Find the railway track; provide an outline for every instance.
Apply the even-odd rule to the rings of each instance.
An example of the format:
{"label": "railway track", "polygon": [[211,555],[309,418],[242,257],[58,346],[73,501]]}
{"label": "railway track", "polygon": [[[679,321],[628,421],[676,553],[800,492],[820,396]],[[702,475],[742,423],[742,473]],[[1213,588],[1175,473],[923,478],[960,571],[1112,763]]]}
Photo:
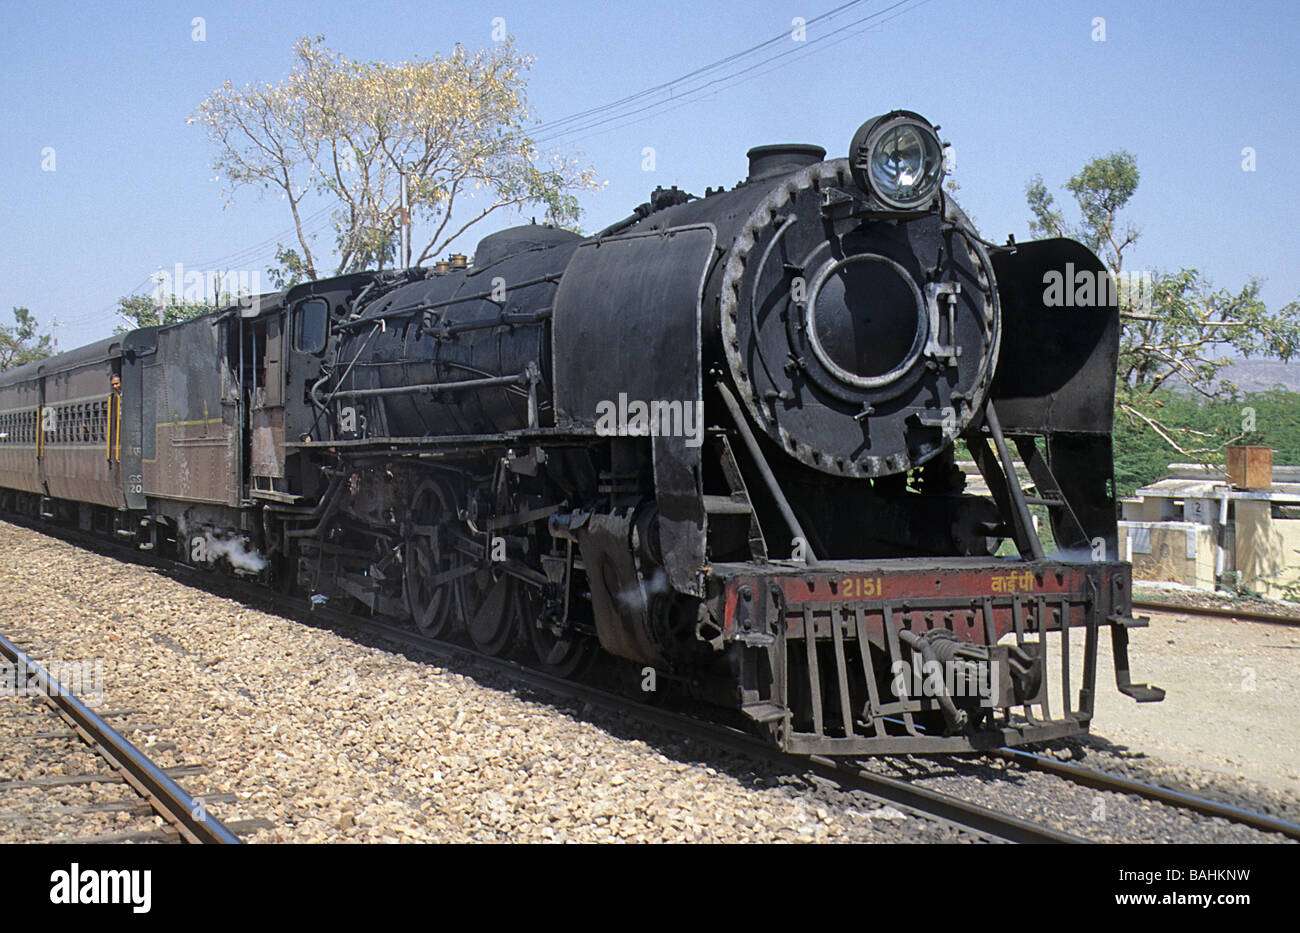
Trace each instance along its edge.
{"label": "railway track", "polygon": [[407,627],[322,606],[313,606],[305,599],[283,597],[238,578],[216,575],[74,529],[39,524],[9,515],[7,519],[39,533],[56,535],[67,542],[159,570],[183,583],[229,595],[272,612],[285,613],[286,609],[337,631],[360,633],[435,656],[470,663],[507,675],[512,682],[619,714],[714,748],[764,762],[794,774],[812,774],[848,790],[856,790],[904,812],[992,842],[1027,843],[1084,843],[1088,840],[1019,817],[854,766],[851,762],[786,754],[744,731],[660,707],[590,684],[560,678],[509,659],[492,656],[465,645],[426,636]]}
{"label": "railway track", "polygon": [[[42,795],[41,805],[0,812],[0,829],[17,828],[25,838],[32,832],[41,833],[43,841],[87,843],[177,841],[199,844],[239,844],[239,836],[207,811],[207,804],[224,801],[233,795],[215,795],[194,799],[175,780],[203,773],[202,766],[160,767],[107,721],[130,714],[127,710],[96,712],[6,636],[0,635],[0,657],[21,674],[24,686],[5,699],[14,730],[3,739],[11,748],[4,757],[10,765],[21,760],[25,768],[41,770],[67,762],[77,749],[87,749],[108,765],[108,770],[43,775],[0,781],[0,794],[20,795],[26,789]],[[165,828],[142,828],[123,832],[78,834],[76,830],[48,835],[51,825],[77,824],[78,817],[126,812],[139,817],[155,814],[165,822]],[[132,788],[137,797],[63,803],[51,800],[61,792],[122,785]],[[25,747],[25,754],[16,754],[12,746]],[[36,732],[23,727],[35,725]]]}
{"label": "railway track", "polygon": [[1056,775],[1077,784],[1099,790],[1122,794],[1134,794],[1145,799],[1250,826],[1263,831],[1281,834],[1300,841],[1300,825],[1271,816],[1180,791],[1082,767],[1022,750],[1006,748],[987,753],[1023,767]]}
{"label": "railway track", "polygon": [[1188,606],[1151,600],[1133,599],[1134,609],[1144,609],[1166,613],[1207,616],[1300,627],[1300,615],[1292,615],[1219,607]]}
{"label": "railway track", "polygon": [[[1090,840],[947,794],[940,793],[857,766],[852,761],[784,754],[745,732],[675,712],[659,709],[605,690],[554,677],[515,662],[492,657],[459,645],[425,637],[392,624],[326,609],[338,624],[375,633],[411,646],[457,655],[511,674],[512,679],[534,687],[578,699],[700,741],[796,772],[811,772],[851,790],[858,790],[914,815],[948,825],[992,841],[1020,843],[1085,843]],[[1148,800],[1300,840],[1300,824],[1176,790],[1074,765],[1009,747],[989,752],[991,756],[1060,777],[1074,784]]]}
{"label": "railway track", "polygon": [[[795,772],[810,772],[850,790],[858,790],[913,815],[947,825],[991,841],[1021,843],[1087,843],[1087,839],[857,766],[852,761],[784,754],[746,732],[680,713],[657,708],[603,689],[555,677],[510,660],[496,658],[458,644],[426,637],[393,624],[329,609],[314,612],[339,626],[364,631],[410,646],[471,661],[509,674],[511,679],[545,691],[580,700],[607,711],[631,716],[645,723]],[[994,757],[1060,777],[1074,784],[1115,793],[1129,795],[1300,840],[1299,824],[1203,797],[1070,764],[1009,747],[988,753]]]}
{"label": "railway track", "polygon": [[[619,714],[715,748],[740,754],[796,774],[811,774],[839,785],[842,789],[860,792],[905,812],[993,842],[1086,844],[1088,839],[858,766],[853,761],[785,754],[740,729],[656,706],[601,687],[560,678],[513,660],[488,655],[466,645],[425,636],[408,627],[309,603],[304,599],[279,597],[263,588],[232,577],[219,576],[78,531],[21,520],[23,526],[160,570],[181,582],[207,589],[219,588],[245,601],[282,614],[291,607],[300,618],[311,618],[332,630],[358,633],[437,656],[472,663],[506,675],[514,683],[581,702],[610,713]],[[1000,749],[988,754],[1024,767],[1044,771],[1078,785],[1125,794],[1299,839],[1300,826],[1263,814],[1162,787],[1083,768],[1015,749]]]}
{"label": "railway track", "polygon": [[1082,843],[1088,841],[1044,825],[856,767],[852,763],[814,756],[810,758],[783,753],[744,731],[670,710],[655,707],[602,688],[560,678],[513,661],[484,654],[471,648],[412,632],[397,625],[328,609],[316,609],[316,615],[338,627],[364,631],[410,647],[479,664],[510,675],[512,681],[567,698],[578,700],[611,713],[621,714],[721,750],[726,750],[797,773],[813,773],[848,790],[857,790],[912,815],[946,825],[990,841],[1018,843]]}

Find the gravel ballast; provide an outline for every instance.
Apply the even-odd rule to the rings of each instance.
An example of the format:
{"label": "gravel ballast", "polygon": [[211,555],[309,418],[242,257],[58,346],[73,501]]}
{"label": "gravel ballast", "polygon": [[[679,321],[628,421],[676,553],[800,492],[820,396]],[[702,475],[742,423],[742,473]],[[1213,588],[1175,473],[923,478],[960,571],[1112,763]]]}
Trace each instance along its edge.
{"label": "gravel ballast", "polygon": [[264,818],[276,826],[249,836],[251,842],[400,841],[603,841],[952,840],[952,831],[864,800],[855,807],[785,775],[764,773],[663,736],[624,737],[585,720],[584,713],[485,684],[487,679],[372,647],[187,586],[142,566],[123,563],[7,523],[0,523],[0,572],[11,594],[0,611],[0,630],[26,641],[40,658],[103,660],[105,701],[162,727],[137,739],[140,745],[175,742],[177,760],[205,765],[208,773],[185,784],[192,792],[236,793],[237,803],[212,807],[222,821]]}
{"label": "gravel ballast", "polygon": [[[503,675],[460,662],[392,651],[195,588],[143,566],[115,560],[0,521],[0,569],[12,596],[0,610],[0,631],[25,641],[37,657],[102,662],[106,705],[132,709],[134,721],[157,725],[131,738],[144,748],[158,748],[160,765],[201,764],[207,773],[181,782],[193,793],[230,793],[236,801],[211,808],[225,823],[263,818],[274,825],[246,837],[251,842],[538,841],[972,841],[968,835],[832,786],[691,743],[631,719],[512,686]],[[1099,807],[1097,794],[1046,775],[1026,774],[973,760],[876,759],[873,768],[1102,841],[1266,841],[1265,835],[1111,794]],[[1108,763],[1137,777],[1163,773],[1157,758],[1131,764],[1138,752],[1091,740],[1056,749],[1098,768]],[[1181,785],[1194,789],[1205,780],[1195,768],[1177,765]],[[1273,812],[1292,810],[1293,795],[1282,792]]]}

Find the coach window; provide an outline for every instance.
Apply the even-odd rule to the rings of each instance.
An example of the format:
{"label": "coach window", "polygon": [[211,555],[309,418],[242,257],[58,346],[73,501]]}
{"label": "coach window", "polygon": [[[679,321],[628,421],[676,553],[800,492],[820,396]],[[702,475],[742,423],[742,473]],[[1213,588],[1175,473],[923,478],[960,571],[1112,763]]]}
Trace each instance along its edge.
{"label": "coach window", "polygon": [[324,298],[312,298],[298,304],[294,313],[294,347],[297,351],[305,353],[319,353],[324,349],[327,337],[328,303]]}

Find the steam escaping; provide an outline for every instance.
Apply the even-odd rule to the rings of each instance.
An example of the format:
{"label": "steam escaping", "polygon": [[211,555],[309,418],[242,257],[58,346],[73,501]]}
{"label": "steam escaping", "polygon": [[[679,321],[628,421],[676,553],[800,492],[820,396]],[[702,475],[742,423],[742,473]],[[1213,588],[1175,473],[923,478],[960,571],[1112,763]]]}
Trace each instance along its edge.
{"label": "steam escaping", "polygon": [[233,531],[217,531],[190,523],[184,515],[177,519],[177,544],[182,553],[192,564],[213,563],[224,556],[233,569],[242,573],[258,574],[265,570],[268,560],[249,544],[247,537]]}
{"label": "steam escaping", "polygon": [[234,569],[251,573],[259,573],[267,566],[267,560],[257,551],[249,546],[245,539],[237,535],[217,536],[210,531],[205,530],[207,560],[211,563],[224,556]]}
{"label": "steam escaping", "polygon": [[622,588],[613,594],[621,609],[627,611],[642,611],[649,602],[655,597],[670,591],[667,574],[663,568],[655,568],[649,577],[641,580],[637,585]]}

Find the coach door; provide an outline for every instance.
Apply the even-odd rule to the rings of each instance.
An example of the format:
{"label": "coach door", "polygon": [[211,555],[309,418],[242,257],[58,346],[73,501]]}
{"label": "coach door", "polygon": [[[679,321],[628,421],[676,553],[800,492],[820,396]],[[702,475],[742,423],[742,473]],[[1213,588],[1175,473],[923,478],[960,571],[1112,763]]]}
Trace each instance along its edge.
{"label": "coach door", "polygon": [[111,360],[111,371],[108,395],[105,405],[104,431],[100,432],[106,442],[105,456],[110,480],[116,489],[123,489],[121,467],[121,404],[122,382],[122,362],[120,357]]}

